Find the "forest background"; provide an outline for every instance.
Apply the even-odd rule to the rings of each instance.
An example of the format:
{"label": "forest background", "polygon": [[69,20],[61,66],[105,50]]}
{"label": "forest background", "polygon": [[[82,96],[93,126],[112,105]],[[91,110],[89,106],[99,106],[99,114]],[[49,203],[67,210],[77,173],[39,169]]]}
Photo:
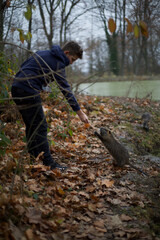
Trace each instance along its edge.
{"label": "forest background", "polygon": [[[1,71],[4,72],[3,59],[8,65],[8,73],[16,72],[21,64],[30,54],[27,50],[35,51],[50,48],[52,44],[58,44],[62,45],[69,40],[75,40],[82,44],[85,52],[83,61],[79,61],[70,68],[70,74],[71,81],[77,81],[84,76],[99,74],[105,80],[109,74],[112,81],[112,75],[128,76],[139,75],[147,75],[154,76],[159,74],[160,56],[160,52],[159,39],[160,35],[159,6],[160,4],[158,0],[154,0],[150,1],[146,0],[140,1],[128,0],[116,0],[112,1],[102,0],[98,1],[94,0],[85,1],[81,0],[28,0],[24,1],[20,0],[0,0],[0,51],[4,53],[1,57]],[[115,23],[115,29],[109,30],[109,19],[113,19]],[[26,48],[26,50],[18,47]],[[6,44],[7,41],[11,44]]]}

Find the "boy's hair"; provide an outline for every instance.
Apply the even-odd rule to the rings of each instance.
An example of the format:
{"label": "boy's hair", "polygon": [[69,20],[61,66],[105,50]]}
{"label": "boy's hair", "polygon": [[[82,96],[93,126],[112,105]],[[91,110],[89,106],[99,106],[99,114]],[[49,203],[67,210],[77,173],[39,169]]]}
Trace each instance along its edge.
{"label": "boy's hair", "polygon": [[66,43],[65,43],[63,47],[62,48],[63,51],[69,51],[70,53],[70,55],[75,55],[79,58],[82,59],[83,54],[83,50],[80,45],[76,42],[74,41],[70,41]]}

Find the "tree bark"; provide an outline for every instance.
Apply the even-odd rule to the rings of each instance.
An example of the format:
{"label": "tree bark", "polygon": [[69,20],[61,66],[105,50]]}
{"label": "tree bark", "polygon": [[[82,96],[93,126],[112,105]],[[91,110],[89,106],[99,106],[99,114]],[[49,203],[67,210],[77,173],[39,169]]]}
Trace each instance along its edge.
{"label": "tree bark", "polygon": [[115,74],[116,75],[120,74],[119,73],[119,69],[118,56],[117,41],[117,34],[115,33],[114,32],[112,36],[108,34],[106,34],[107,36],[107,43],[109,48],[109,52],[110,68],[111,72]]}
{"label": "tree bark", "polygon": [[123,15],[122,13],[123,17],[123,22],[122,20],[123,24],[122,37],[122,44],[121,59],[121,73],[122,77],[124,75],[125,59],[125,50],[126,46],[125,37],[125,29],[126,31],[125,27],[125,23],[126,11],[126,0],[123,0],[123,9],[122,7]]}
{"label": "tree bark", "polygon": [[[117,40],[118,34],[116,32],[112,33],[112,35],[109,34],[107,25],[108,19],[106,15],[105,14],[104,8],[105,4],[102,0],[101,4],[98,0],[95,0],[95,2],[99,10],[101,21],[102,19],[105,34],[106,38],[106,42],[108,46],[109,50],[109,51],[110,69],[113,74],[118,75],[119,73],[119,62],[118,55]],[[117,0],[115,0],[115,19],[115,23],[117,19]]]}
{"label": "tree bark", "polygon": [[[50,0],[48,1],[44,0],[45,11],[43,8],[42,4],[42,0],[38,0],[38,3],[41,17],[44,30],[44,32],[47,38],[49,47],[51,48],[52,46],[53,35],[54,35],[53,23],[56,18],[55,17],[55,12],[60,3],[60,0],[56,1],[54,0]],[[45,18],[46,14],[50,15],[49,16],[49,27],[47,28],[49,28],[47,31],[46,16]]]}
{"label": "tree bark", "polygon": [[[31,15],[31,17],[29,21],[28,28],[28,32],[32,33],[32,14]],[[33,4],[35,0],[28,0],[28,5],[29,5],[31,9],[31,13],[32,13],[32,7]],[[31,50],[31,45],[32,37],[29,42],[28,40],[27,49],[30,50]],[[27,57],[29,57],[30,53],[28,51],[27,53]]]}
{"label": "tree bark", "polygon": [[[66,0],[62,0],[60,1],[61,9],[61,18],[60,35],[60,45],[61,45],[66,42],[67,31],[70,25],[71,25],[68,21],[73,9],[80,1],[81,0],[72,0],[70,1]],[[67,7],[67,4],[70,3],[70,6]],[[76,19],[71,22],[73,23],[77,18],[74,18]]]}
{"label": "tree bark", "polygon": [[4,48],[3,39],[3,34],[4,26],[3,28],[4,22],[4,7],[5,9],[4,1],[2,0],[0,0],[0,42],[1,40],[0,47],[0,53],[3,52]]}

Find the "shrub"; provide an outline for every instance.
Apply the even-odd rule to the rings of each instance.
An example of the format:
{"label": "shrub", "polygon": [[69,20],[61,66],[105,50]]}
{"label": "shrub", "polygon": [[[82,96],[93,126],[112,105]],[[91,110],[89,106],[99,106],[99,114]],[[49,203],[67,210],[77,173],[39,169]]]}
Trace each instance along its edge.
{"label": "shrub", "polygon": [[3,122],[1,120],[0,123],[0,157],[4,155],[6,151],[7,146],[11,143],[10,139],[7,137],[6,136],[3,130],[5,126]]}

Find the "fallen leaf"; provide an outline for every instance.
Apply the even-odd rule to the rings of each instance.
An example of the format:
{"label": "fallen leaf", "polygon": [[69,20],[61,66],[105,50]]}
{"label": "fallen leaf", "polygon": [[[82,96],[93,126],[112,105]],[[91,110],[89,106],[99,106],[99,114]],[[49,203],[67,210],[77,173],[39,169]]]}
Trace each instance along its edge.
{"label": "fallen leaf", "polygon": [[88,200],[90,198],[89,194],[85,192],[81,191],[80,190],[79,195],[86,197]]}
{"label": "fallen leaf", "polygon": [[65,193],[61,187],[59,186],[57,186],[57,190],[60,195],[64,195]]}
{"label": "fallen leaf", "polygon": [[80,201],[80,200],[77,196],[73,196],[72,198],[72,202],[79,203]]}
{"label": "fallen leaf", "polygon": [[88,209],[93,212],[95,212],[97,209],[96,204],[90,203],[88,205]]}
{"label": "fallen leaf", "polygon": [[112,187],[113,183],[114,185],[114,180],[104,179],[101,181],[102,186],[105,185],[107,187]]}
{"label": "fallen leaf", "polygon": [[14,225],[12,221],[9,219],[9,227],[10,235],[11,239],[16,240],[23,240],[21,239],[25,236],[23,234],[18,227]]}
{"label": "fallen leaf", "polygon": [[120,217],[122,221],[131,221],[133,219],[129,216],[124,214],[123,213]]}
{"label": "fallen leaf", "polygon": [[30,229],[27,229],[25,233],[27,238],[27,240],[34,240],[33,230],[29,228]]}
{"label": "fallen leaf", "polygon": [[90,127],[90,123],[85,123],[84,126],[84,128],[89,128]]}
{"label": "fallen leaf", "polygon": [[30,207],[30,208],[27,209],[26,215],[29,221],[29,223],[32,223],[37,224],[41,222],[41,211],[38,209]]}
{"label": "fallen leaf", "polygon": [[110,224],[116,227],[117,226],[122,225],[122,222],[119,216],[117,215],[113,215],[115,216],[110,216],[109,218]]}
{"label": "fallen leaf", "polygon": [[95,221],[94,220],[93,225],[100,228],[104,228],[104,222],[105,224],[104,220],[99,219]]}

